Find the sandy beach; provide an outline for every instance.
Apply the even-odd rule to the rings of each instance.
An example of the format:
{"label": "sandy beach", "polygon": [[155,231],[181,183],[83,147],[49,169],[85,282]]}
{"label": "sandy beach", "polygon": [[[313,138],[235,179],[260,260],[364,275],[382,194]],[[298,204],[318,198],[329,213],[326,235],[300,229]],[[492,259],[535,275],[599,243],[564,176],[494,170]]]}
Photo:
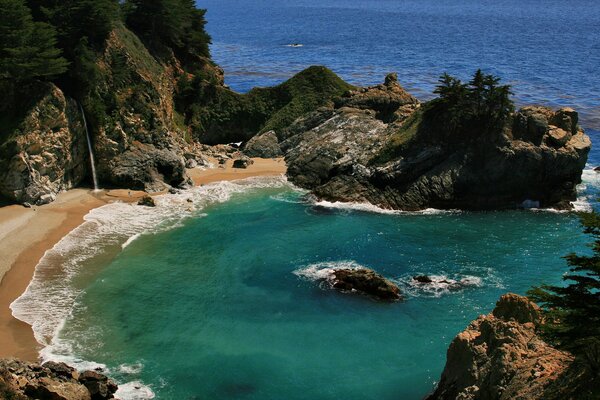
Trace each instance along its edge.
{"label": "sandy beach", "polygon": [[[93,209],[115,201],[134,202],[145,193],[123,189],[96,192],[86,189],[74,189],[60,194],[54,202],[48,205],[26,208],[19,205],[0,206],[0,358],[15,357],[26,360],[37,360],[40,346],[35,340],[30,326],[14,318],[9,307],[12,302],[24,292],[32,278],[36,266],[47,250],[51,249],[59,240],[82,223],[86,214]],[[258,176],[269,176],[285,174],[286,166],[283,159],[253,159],[254,163],[246,169],[233,169],[231,159],[226,164],[210,169],[193,168],[187,172],[197,186],[224,180],[235,180]]]}

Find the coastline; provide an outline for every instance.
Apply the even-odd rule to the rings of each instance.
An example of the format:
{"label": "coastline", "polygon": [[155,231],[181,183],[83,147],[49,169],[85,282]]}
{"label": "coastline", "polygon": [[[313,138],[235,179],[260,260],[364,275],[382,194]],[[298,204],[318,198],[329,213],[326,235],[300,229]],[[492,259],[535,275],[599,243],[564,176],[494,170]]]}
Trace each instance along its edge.
{"label": "coastline", "polygon": [[[85,215],[94,209],[115,201],[132,202],[143,196],[144,192],[123,189],[95,192],[88,189],[77,188],[59,194],[55,202],[42,206],[35,206],[29,209],[18,205],[0,206],[0,344],[0,358],[14,357],[29,361],[37,361],[40,345],[34,338],[31,326],[13,317],[9,305],[25,291],[34,274],[37,265],[46,252],[74,229],[83,223]],[[286,165],[282,158],[274,159],[262,159],[254,158],[254,163],[246,169],[232,169],[232,160],[215,168],[202,170],[198,168],[188,170],[189,175],[197,186],[220,181],[229,181],[258,176],[271,176],[285,174]]]}

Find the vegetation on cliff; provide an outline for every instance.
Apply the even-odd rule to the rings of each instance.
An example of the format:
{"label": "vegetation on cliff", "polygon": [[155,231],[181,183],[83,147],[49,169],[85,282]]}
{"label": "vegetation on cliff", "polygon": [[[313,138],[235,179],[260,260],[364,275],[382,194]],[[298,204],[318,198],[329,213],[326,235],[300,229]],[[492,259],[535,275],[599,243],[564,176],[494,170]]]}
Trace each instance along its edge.
{"label": "vegetation on cliff", "polygon": [[178,108],[185,116],[187,124],[191,127],[194,138],[204,143],[213,144],[248,140],[256,134],[272,130],[279,131],[289,125],[297,118],[329,102],[353,88],[326,67],[314,66],[301,72],[278,86],[267,88],[256,88],[245,94],[238,94],[224,87],[218,86],[201,74],[191,78],[184,75],[179,82],[179,95],[177,99]]}
{"label": "vegetation on cliff", "polygon": [[595,388],[600,397],[600,215],[594,212],[581,214],[581,223],[585,232],[593,237],[592,254],[584,255],[570,254],[565,257],[570,268],[563,278],[568,284],[561,286],[542,285],[531,290],[529,296],[544,307],[546,321],[543,327],[543,331],[547,339],[558,346],[574,353],[589,370],[591,378],[590,386]]}

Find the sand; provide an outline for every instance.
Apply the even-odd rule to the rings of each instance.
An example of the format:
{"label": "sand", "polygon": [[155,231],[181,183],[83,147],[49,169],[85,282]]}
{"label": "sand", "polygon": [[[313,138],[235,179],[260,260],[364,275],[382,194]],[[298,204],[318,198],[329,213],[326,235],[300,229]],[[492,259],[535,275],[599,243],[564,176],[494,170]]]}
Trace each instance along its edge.
{"label": "sand", "polygon": [[[0,206],[0,358],[14,357],[31,361],[37,360],[41,346],[35,341],[31,327],[27,324],[14,318],[8,306],[25,291],[34,274],[35,268],[46,251],[50,249],[66,235],[82,223],[85,215],[93,209],[114,201],[134,202],[145,193],[123,189],[95,192],[85,189],[74,189],[60,194],[54,202],[48,205],[26,208],[19,205]],[[233,169],[231,159],[225,164],[212,169],[203,170],[199,168],[188,170],[189,175],[197,186],[224,180],[234,180],[257,176],[271,176],[285,174],[286,166],[283,159],[253,159],[254,163],[246,169]]]}

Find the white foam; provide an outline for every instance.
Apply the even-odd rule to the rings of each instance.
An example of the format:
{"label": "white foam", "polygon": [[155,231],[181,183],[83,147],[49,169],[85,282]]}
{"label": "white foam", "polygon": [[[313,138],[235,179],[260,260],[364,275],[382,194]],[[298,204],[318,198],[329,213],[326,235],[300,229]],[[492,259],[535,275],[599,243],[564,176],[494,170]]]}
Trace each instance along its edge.
{"label": "white foam", "polygon": [[141,373],[144,367],[142,363],[138,362],[139,363],[131,364],[121,364],[118,369],[119,372],[125,374],[131,375],[135,375]]}
{"label": "white foam", "polygon": [[460,212],[457,210],[444,210],[429,208],[417,211],[408,211],[385,209],[369,203],[349,202],[331,202],[322,200],[314,202],[314,205],[326,208],[357,211],[393,215],[426,215],[449,214]]}
{"label": "white foam", "polygon": [[582,171],[582,182],[577,187],[578,196],[576,201],[572,202],[575,211],[593,211],[592,203],[594,203],[598,197],[598,191],[600,191],[600,172],[597,172],[588,165],[587,168]]}
{"label": "white foam", "polygon": [[146,400],[155,398],[155,394],[149,387],[138,381],[133,381],[123,384],[119,385],[117,392],[115,394],[115,399],[126,400]]}
{"label": "white foam", "polygon": [[295,270],[292,273],[302,278],[312,281],[331,281],[333,278],[334,271],[338,269],[365,269],[367,268],[354,261],[348,260],[343,261],[327,262],[314,263]]}
{"label": "white foam", "polygon": [[127,239],[127,241],[121,245],[122,249],[124,249],[128,246],[134,241],[142,235],[142,233],[138,233],[134,235]]}

